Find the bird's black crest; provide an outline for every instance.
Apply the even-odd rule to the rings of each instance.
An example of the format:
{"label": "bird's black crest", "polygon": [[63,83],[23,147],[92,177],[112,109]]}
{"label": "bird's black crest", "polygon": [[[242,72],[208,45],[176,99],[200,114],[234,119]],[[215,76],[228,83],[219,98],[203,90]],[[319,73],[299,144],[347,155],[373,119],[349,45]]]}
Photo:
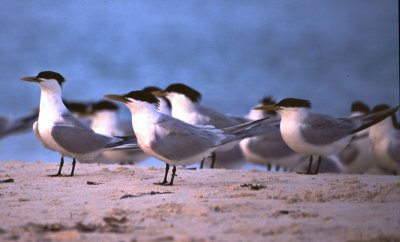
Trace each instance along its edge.
{"label": "bird's black crest", "polygon": [[167,87],[164,91],[167,92],[173,92],[185,95],[187,97],[193,102],[199,102],[201,99],[201,94],[197,91],[190,87],[184,84],[178,83],[174,84],[172,84]]}
{"label": "bird's black crest", "polygon": [[282,107],[298,107],[311,108],[311,104],[309,100],[293,98],[287,98],[282,100],[278,103],[275,105]]}
{"label": "bird's black crest", "polygon": [[137,90],[139,91],[132,91],[125,95],[124,96],[124,97],[133,99],[135,100],[147,102],[153,104],[158,108],[160,103],[159,99],[150,92],[142,90]]}
{"label": "bird's black crest", "polygon": [[355,103],[354,101],[351,107],[351,112],[356,112],[369,113],[370,111],[369,107],[364,103],[360,101],[356,101]]}
{"label": "bird's black crest", "polygon": [[106,100],[102,100],[102,101],[97,102],[92,105],[92,110],[93,112],[105,110],[118,110],[119,108],[119,106],[118,106],[112,102]]}
{"label": "bird's black crest", "polygon": [[72,102],[64,100],[63,101],[68,110],[72,112],[79,113],[86,113],[88,108],[88,107],[85,103],[77,102]]}
{"label": "bird's black crest", "polygon": [[276,104],[276,101],[274,100],[272,96],[267,96],[265,97],[261,100],[260,101],[261,104],[265,105],[269,105]]}
{"label": "bird's black crest", "polygon": [[62,86],[65,81],[65,78],[60,74],[56,72],[50,71],[41,71],[36,77],[36,78],[49,79],[53,79],[57,80],[60,86]]}
{"label": "bird's black crest", "polygon": [[144,91],[152,92],[159,91],[163,91],[161,89],[155,86],[149,86],[142,89]]}
{"label": "bird's black crest", "polygon": [[390,109],[390,106],[386,104],[379,104],[381,105],[376,105],[372,110],[372,112],[377,112],[385,110]]}
{"label": "bird's black crest", "polygon": [[[260,101],[261,104],[266,105],[271,105],[276,104],[276,102],[273,98],[272,96],[267,96],[265,97],[261,100]],[[272,115],[276,115],[276,111],[266,110],[264,110],[264,114],[267,116]]]}

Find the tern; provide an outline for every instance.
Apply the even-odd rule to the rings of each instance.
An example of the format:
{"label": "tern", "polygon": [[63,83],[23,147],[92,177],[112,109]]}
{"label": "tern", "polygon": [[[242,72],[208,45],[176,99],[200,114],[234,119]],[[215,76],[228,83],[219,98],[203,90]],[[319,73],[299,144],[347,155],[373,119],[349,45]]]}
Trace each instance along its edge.
{"label": "tern", "polygon": [[[400,171],[400,129],[396,128],[397,122],[396,114],[393,111],[391,114],[391,118],[387,118],[380,122],[370,128],[369,137],[371,140],[373,149],[373,153],[380,167],[386,170],[388,170],[397,175]],[[372,110],[375,112],[384,112],[390,110],[388,105],[382,104],[377,106]]]}
{"label": "tern", "polygon": [[308,169],[306,174],[311,174],[311,169],[313,155],[318,155],[318,161],[317,166],[313,174],[317,174],[321,161],[321,156],[329,156],[340,152],[350,141],[352,135],[373,125],[381,121],[398,110],[399,106],[394,108],[351,118],[337,118],[322,114],[310,112],[311,104],[308,100],[293,98],[288,98],[282,100],[276,104],[272,105],[261,105],[255,109],[276,111],[281,115],[280,130],[283,138],[287,145],[296,152],[310,156]]}
{"label": "tern", "polygon": [[[141,91],[133,91],[123,95],[108,94],[104,97],[125,103],[132,115],[132,125],[136,135],[139,147],[147,154],[160,160],[166,163],[164,180],[157,184],[164,185],[173,185],[177,165],[187,165],[192,164],[208,156],[217,149],[232,142],[254,135],[256,129],[264,120],[259,120],[236,126],[223,129],[218,129],[211,125],[203,126],[190,124],[175,118],[171,116],[160,113],[157,108],[160,102],[153,94],[147,91],[139,90]],[[167,178],[170,164],[173,166],[171,179],[168,184]]]}
{"label": "tern", "polygon": [[24,81],[38,83],[41,90],[40,105],[38,119],[33,125],[33,130],[35,135],[38,140],[44,147],[57,152],[61,155],[59,170],[55,176],[61,176],[61,172],[64,162],[64,156],[73,158],[72,168],[70,176],[74,175],[76,159],[83,160],[92,160],[105,151],[123,144],[124,140],[120,138],[110,137],[98,134],[83,124],[68,111],[62,100],[62,86],[65,81],[64,77],[59,73],[51,71],[42,71],[35,76],[25,77],[21,79]]}
{"label": "tern", "polygon": [[[135,135],[132,127],[131,120],[119,119],[118,114],[119,106],[118,106],[111,102],[106,100],[102,100],[95,103],[93,103],[91,107],[92,117],[91,127],[96,133],[108,136],[126,137]],[[114,150],[112,151],[106,151],[98,158],[96,158],[96,161],[101,161],[101,163],[109,163],[130,164],[139,162],[144,160],[148,158],[148,157],[143,151],[139,150]]]}
{"label": "tern", "polygon": [[[213,109],[200,104],[201,97],[201,93],[194,89],[182,83],[176,83],[168,86],[163,92],[166,97],[170,100],[172,107],[171,115],[173,117],[193,125],[211,125],[219,129],[241,124],[250,121],[243,118],[230,116],[220,113]],[[227,147],[223,150],[216,150],[220,152],[229,152],[235,148],[240,151],[239,146],[233,146],[231,147]],[[212,159],[211,168],[213,168],[215,160],[218,158],[218,152],[211,154]],[[242,156],[241,155],[236,158],[241,160]],[[205,161],[202,160],[201,169]]]}
{"label": "tern", "polygon": [[[278,114],[274,111],[262,110],[255,110],[252,108],[246,117],[253,121],[262,118],[269,117],[269,120],[277,120],[276,125],[271,125],[269,129],[262,135],[244,139],[240,142],[240,146],[245,159],[253,163],[267,166],[268,170],[271,170],[271,166],[275,164],[277,171],[282,166],[291,170],[299,170],[304,168],[304,160],[305,156],[294,151],[286,144],[281,135],[279,126],[280,118]],[[272,97],[269,96],[264,98],[260,102],[261,105],[272,105],[276,103]]]}
{"label": "tern", "polygon": [[[348,145],[341,151],[337,155],[341,164],[342,172],[346,173],[359,174],[364,173],[376,164],[375,158],[372,153],[372,144],[368,136],[370,128],[366,128],[366,129],[354,134]],[[371,112],[370,111],[369,107],[364,103],[360,101],[352,102],[351,109],[351,117],[355,117],[365,115]]]}

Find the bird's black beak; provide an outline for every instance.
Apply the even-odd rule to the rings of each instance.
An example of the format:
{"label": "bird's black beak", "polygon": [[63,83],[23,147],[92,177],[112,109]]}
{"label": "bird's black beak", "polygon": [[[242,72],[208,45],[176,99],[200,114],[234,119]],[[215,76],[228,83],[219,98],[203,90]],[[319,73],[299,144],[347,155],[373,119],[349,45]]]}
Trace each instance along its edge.
{"label": "bird's black beak", "polygon": [[274,111],[279,111],[281,108],[279,106],[275,105],[260,105],[262,106],[258,106],[253,109],[257,110],[261,110]]}
{"label": "bird's black beak", "polygon": [[21,79],[21,80],[29,82],[34,82],[39,83],[43,82],[38,78],[34,77],[24,77],[22,78]]}
{"label": "bird's black beak", "polygon": [[109,95],[104,95],[104,97],[110,99],[121,102],[126,103],[128,102],[128,100],[125,96],[121,95],[111,94],[107,94]]}

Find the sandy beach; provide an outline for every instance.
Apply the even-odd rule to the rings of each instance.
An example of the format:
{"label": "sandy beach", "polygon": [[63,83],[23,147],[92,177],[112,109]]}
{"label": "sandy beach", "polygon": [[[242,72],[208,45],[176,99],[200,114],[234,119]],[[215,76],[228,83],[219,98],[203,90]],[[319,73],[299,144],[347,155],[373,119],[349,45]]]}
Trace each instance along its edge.
{"label": "sandy beach", "polygon": [[[160,167],[145,167],[87,164],[77,164],[75,177],[47,177],[57,171],[58,164],[54,163],[12,161],[0,163],[0,241],[175,241],[400,241],[400,176],[350,175],[324,174],[314,176],[307,176],[294,173],[275,173],[252,170],[248,171],[215,169],[193,170],[178,169],[175,186],[169,187],[152,185],[162,179],[164,169]],[[64,173],[68,173],[71,166],[70,162],[65,164]]]}

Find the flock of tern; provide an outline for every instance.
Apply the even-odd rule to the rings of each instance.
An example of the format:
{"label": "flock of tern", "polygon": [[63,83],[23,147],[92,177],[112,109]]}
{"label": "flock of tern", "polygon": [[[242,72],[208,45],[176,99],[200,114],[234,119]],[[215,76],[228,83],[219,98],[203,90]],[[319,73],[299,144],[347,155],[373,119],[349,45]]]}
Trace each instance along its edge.
{"label": "flock of tern", "polygon": [[[334,163],[344,173],[367,173],[373,169],[393,175],[400,172],[400,133],[396,115],[399,106],[391,108],[386,105],[377,105],[371,112],[365,104],[358,102],[353,103],[351,116],[344,118],[338,118],[310,111],[311,105],[310,101],[296,98],[287,98],[277,102],[270,97],[265,98],[244,117],[226,115],[201,104],[201,94],[189,86],[179,83],[170,85],[164,89],[151,87],[120,94],[106,94],[105,98],[125,104],[132,116],[132,120],[121,120],[118,115],[119,106],[112,101],[104,100],[89,104],[65,101],[62,97],[62,87],[66,80],[61,74],[51,71],[44,71],[35,76],[21,78],[25,81],[38,83],[41,90],[39,109],[34,111],[32,115],[11,121],[0,117],[0,138],[23,131],[32,126],[37,140],[46,148],[59,153],[61,158],[58,172],[54,176],[61,176],[65,156],[73,159],[73,166],[70,175],[74,175],[76,160],[83,162],[116,163],[137,163],[151,156],[166,163],[164,179],[158,185],[173,185],[177,166],[185,166],[211,159],[211,167],[215,165],[234,163],[234,159],[242,159],[271,168],[270,166],[281,167],[285,170],[308,174],[317,174],[323,157]],[[168,179],[169,167],[172,166],[172,176]],[[317,157],[317,164],[313,170],[313,159]]]}

